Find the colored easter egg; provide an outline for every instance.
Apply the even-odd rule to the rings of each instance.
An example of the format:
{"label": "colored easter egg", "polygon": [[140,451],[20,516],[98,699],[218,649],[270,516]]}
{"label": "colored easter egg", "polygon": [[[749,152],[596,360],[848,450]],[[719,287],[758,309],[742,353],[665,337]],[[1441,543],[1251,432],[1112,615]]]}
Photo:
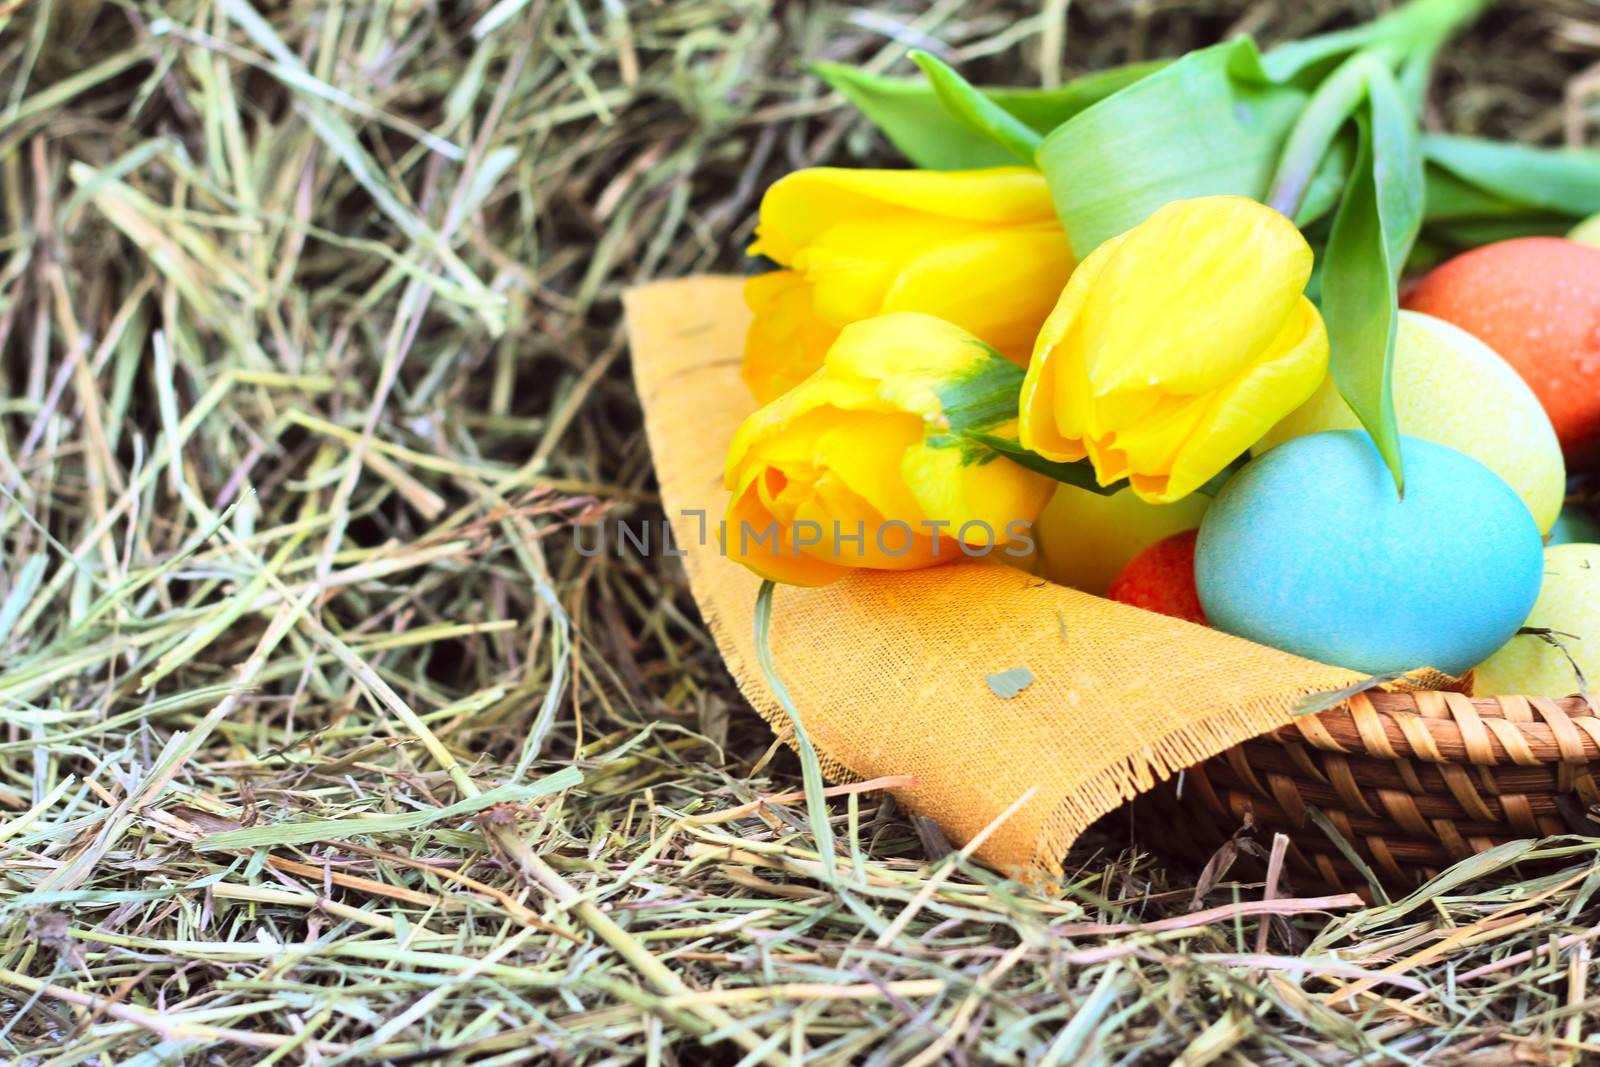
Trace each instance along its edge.
{"label": "colored easter egg", "polygon": [[1561,513],[1556,522],[1547,535],[1546,540],[1547,545],[1556,545],[1572,543],[1580,543],[1591,544],[1600,543],[1600,521],[1579,507],[1567,506]]}
{"label": "colored easter egg", "polygon": [[[1445,321],[1415,312],[1403,311],[1398,326],[1392,376],[1396,413],[1400,432],[1455,449],[1479,461],[1512,486],[1529,509],[1542,532],[1555,523],[1565,495],[1566,473],[1561,449],[1549,419],[1530,388],[1504,359],[1476,337]],[[1307,402],[1280,421],[1255,448],[1258,453],[1292,438],[1327,430],[1359,428],[1360,423],[1329,376]]]}
{"label": "colored easter egg", "polygon": [[1042,573],[1048,580],[1102,596],[1120,571],[1143,549],[1167,536],[1198,526],[1211,498],[1197,493],[1168,505],[1145,504],[1127,488],[1107,496],[1062,483],[1032,528]]}
{"label": "colored easter egg", "polygon": [[1293,439],[1255,459],[1223,486],[1202,523],[1196,551],[1196,584],[1204,611],[1213,627],[1322,662],[1375,674],[1431,666],[1457,675],[1480,662],[1517,630],[1534,604],[1541,580],[1542,540],[1532,517],[1515,492],[1482,464],[1456,450],[1412,437],[1401,437],[1406,489],[1403,500],[1370,438],[1361,431],[1333,431]]}
{"label": "colored easter egg", "polygon": [[1544,406],[1569,460],[1590,458],[1600,444],[1600,249],[1562,238],[1537,237],[1498,242],[1461,254],[1433,269],[1410,289],[1404,306],[1450,321],[1483,340],[1517,370]]}
{"label": "colored easter egg", "polygon": [[1108,591],[1109,599],[1203,625],[1206,621],[1195,586],[1194,575],[1194,557],[1198,530],[1190,530],[1160,540],[1136,555],[1112,582]]}
{"label": "colored easter egg", "polygon": [[1600,214],[1596,214],[1583,221],[1573,228],[1567,235],[1566,239],[1594,247],[1600,248]]}
{"label": "colored easter egg", "polygon": [[1590,687],[1600,680],[1600,545],[1571,543],[1548,547],[1544,553],[1544,579],[1537,601],[1524,625],[1550,630],[1565,650],[1534,634],[1517,634],[1476,669],[1474,690],[1481,695],[1565,696],[1581,690],[1574,662]]}

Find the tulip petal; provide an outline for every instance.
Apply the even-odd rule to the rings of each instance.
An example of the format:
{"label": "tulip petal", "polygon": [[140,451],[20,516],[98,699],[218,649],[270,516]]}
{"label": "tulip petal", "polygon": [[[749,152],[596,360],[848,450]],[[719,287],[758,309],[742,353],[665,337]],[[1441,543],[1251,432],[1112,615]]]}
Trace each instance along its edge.
{"label": "tulip petal", "polygon": [[754,485],[749,485],[734,494],[724,520],[724,550],[726,555],[766,579],[787,584],[806,586],[826,585],[847,575],[849,568],[822,561],[806,553],[793,551],[784,537],[781,525],[760,505]]}
{"label": "tulip petal", "polygon": [[1023,363],[1033,337],[1073,265],[1070,250],[1041,178],[1029,168],[1003,167],[986,170],[939,172],[813,168],[775,182],[764,198],[753,253],[766,254],[789,269],[748,281],[745,296],[755,316],[748,332],[743,374],[759,401],[769,401],[800,383],[842,327],[890,311],[930,313],[1003,350],[1013,362]]}
{"label": "tulip petal", "polygon": [[962,327],[1025,367],[1036,337],[1073,269],[1073,258],[1060,225],[1053,221],[1035,226],[989,229],[930,249],[909,261],[883,298],[882,312],[905,310],[928,313]]}
{"label": "tulip petal", "polygon": [[794,452],[807,447],[796,440],[800,431],[790,430],[786,439],[783,431],[814,406],[813,398],[819,390],[809,385],[815,379],[810,379],[753,412],[740,423],[730,443],[724,466],[724,487],[739,492],[747,483],[748,470],[769,460],[773,450],[785,444]]}
{"label": "tulip petal", "polygon": [[848,217],[869,221],[884,214],[884,208],[899,208],[924,215],[988,224],[1051,220],[1055,218],[1052,200],[1040,174],[1027,167],[1006,167],[961,171],[883,170],[819,167],[793,172],[771,185],[762,200],[756,241],[750,250],[785,264],[827,228]]}
{"label": "tulip petal", "polygon": [[1312,266],[1310,249],[1292,223],[1266,206],[1238,197],[1212,197],[1168,204],[1131,231],[1104,243],[1076,268],[1040,334],[1018,406],[1022,445],[1052,460],[1069,461],[1088,455],[1101,486],[1126,478],[1140,498],[1168,503],[1200,488],[1316,388],[1328,354],[1321,318],[1301,293]]}
{"label": "tulip petal", "polygon": [[1056,462],[1075,462],[1087,455],[1081,440],[1089,432],[1090,398],[1080,335],[1075,328],[1084,307],[1103,270],[1127,235],[1107,240],[1076,267],[1038,335],[1019,401],[1019,438],[1024,447]]}
{"label": "tulip petal", "polygon": [[1066,396],[1084,396],[1083,392],[1069,388],[1062,379],[1061,359],[1035,359],[1030,367],[1019,402],[1019,443],[1025,448],[1053,462],[1075,462],[1086,457],[1081,437],[1063,434],[1060,422],[1071,420],[1077,414],[1069,411],[1066,419],[1058,421],[1057,406],[1069,406],[1072,401],[1060,399]]}
{"label": "tulip petal", "polygon": [[841,219],[825,228],[795,254],[790,265],[804,274],[812,287],[815,314],[837,327],[878,313],[905,265],[939,246],[971,239],[975,231],[973,223],[884,207],[871,217]]}
{"label": "tulip petal", "polygon": [[963,524],[974,523],[988,531],[988,538],[975,538],[968,543],[997,544],[1007,541],[1007,524],[1016,521],[1030,521],[1043,509],[1054,489],[1054,483],[992,452],[956,444],[934,445],[920,442],[906,451],[900,465],[900,474],[928,519],[949,524],[946,536],[957,536]]}
{"label": "tulip petal", "polygon": [[845,567],[896,570],[920,569],[954,558],[957,550],[948,540],[941,546],[935,543],[923,522],[883,516],[831,474],[818,482],[818,490],[803,516],[822,530],[821,540],[804,551],[816,558]]}
{"label": "tulip petal", "polygon": [[1324,321],[1311,301],[1301,298],[1298,313],[1290,318],[1280,336],[1251,371],[1213,397],[1202,420],[1193,433],[1191,445],[1180,453],[1160,496],[1139,493],[1146,500],[1159,503],[1177,499],[1199,488],[1264,436],[1286,411],[1294,410],[1314,393],[1328,369],[1329,344]]}
{"label": "tulip petal", "polygon": [[943,415],[938,393],[940,383],[960,380],[991,357],[991,351],[967,331],[930,315],[910,312],[894,312],[846,325],[824,359],[830,376],[843,380],[866,380],[878,383],[878,393],[889,406],[935,420]]}
{"label": "tulip petal", "polygon": [[882,520],[897,519],[916,525],[926,516],[901,476],[897,457],[922,440],[924,429],[921,418],[907,414],[864,413],[845,419],[818,437],[814,451],[813,465],[825,470],[868,504]]}
{"label": "tulip petal", "polygon": [[746,336],[741,375],[759,403],[766,403],[788,391],[820,367],[826,351],[839,331],[819,319],[813,309],[812,287],[800,273],[780,269],[746,279],[743,297],[753,314]]}
{"label": "tulip petal", "polygon": [[1168,204],[1131,232],[1105,264],[1079,319],[1091,388],[1096,398],[1158,386],[1166,394],[1197,395],[1217,388],[1237,376],[1274,337],[1302,294],[1312,268],[1312,252],[1290,219],[1261,204],[1241,197],[1208,197]]}
{"label": "tulip petal", "polygon": [[1206,414],[1212,397],[1206,395],[1197,397],[1177,397],[1159,398],[1138,419],[1116,424],[1117,428],[1100,437],[1090,437],[1089,444],[1091,457],[1100,456],[1094,461],[1103,485],[1132,473],[1165,472],[1177,461],[1184,448],[1192,441]]}

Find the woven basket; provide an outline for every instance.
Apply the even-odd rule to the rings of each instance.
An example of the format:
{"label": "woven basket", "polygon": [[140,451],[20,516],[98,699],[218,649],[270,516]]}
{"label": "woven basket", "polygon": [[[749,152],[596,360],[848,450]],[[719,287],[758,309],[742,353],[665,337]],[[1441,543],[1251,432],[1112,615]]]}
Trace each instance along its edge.
{"label": "woven basket", "polygon": [[1137,801],[1139,834],[1158,849],[1202,863],[1248,822],[1267,837],[1279,830],[1291,839],[1286,860],[1297,890],[1310,886],[1365,890],[1367,878],[1312,815],[1317,810],[1387,887],[1403,889],[1415,886],[1454,862],[1507,841],[1567,833],[1600,835],[1600,823],[1589,821],[1590,808],[1600,803],[1594,771],[1600,764],[1600,716],[1586,698],[1471,697],[1445,692],[1371,693],[1236,747],[1195,766]]}

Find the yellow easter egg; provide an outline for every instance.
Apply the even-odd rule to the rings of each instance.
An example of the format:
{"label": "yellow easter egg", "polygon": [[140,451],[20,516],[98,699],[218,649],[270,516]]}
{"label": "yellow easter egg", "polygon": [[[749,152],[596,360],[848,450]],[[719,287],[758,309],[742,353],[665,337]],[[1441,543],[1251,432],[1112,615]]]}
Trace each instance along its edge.
{"label": "yellow easter egg", "polygon": [[[1557,520],[1565,496],[1566,472],[1560,445],[1548,416],[1530,388],[1510,365],[1482,341],[1448,322],[1416,312],[1400,311],[1392,378],[1399,432],[1450,447],[1479,461],[1509,484],[1528,507],[1541,533],[1547,533]],[[1280,421],[1253,450],[1258,454],[1288,440],[1321,431],[1359,428],[1359,420],[1345,403],[1330,375],[1307,402]]]}
{"label": "yellow easter egg", "polygon": [[1103,596],[1122,569],[1145,548],[1173,534],[1198,527],[1211,498],[1197,492],[1169,505],[1146,504],[1126,488],[1108,496],[1062,483],[1032,528],[1041,573],[1051,581]]}
{"label": "yellow easter egg", "polygon": [[1573,665],[1574,660],[1590,687],[1600,683],[1600,544],[1561,544],[1547,547],[1544,552],[1544,576],[1540,593],[1525,626],[1556,631],[1555,638],[1565,647],[1565,653],[1540,636],[1517,634],[1476,669],[1475,691],[1479,696],[1518,695],[1558,697],[1578,692],[1580,687]]}
{"label": "yellow easter egg", "polygon": [[1583,221],[1573,228],[1567,235],[1567,239],[1580,243],[1600,248],[1600,214],[1596,214]]}

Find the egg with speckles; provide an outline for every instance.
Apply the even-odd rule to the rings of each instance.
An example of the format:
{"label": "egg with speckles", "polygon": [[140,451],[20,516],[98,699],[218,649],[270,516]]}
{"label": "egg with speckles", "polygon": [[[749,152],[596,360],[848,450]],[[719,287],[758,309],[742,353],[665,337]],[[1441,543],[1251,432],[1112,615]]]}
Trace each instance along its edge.
{"label": "egg with speckles", "polygon": [[[1550,530],[1560,513],[1566,488],[1566,468],[1556,434],[1538,399],[1516,371],[1486,344],[1455,325],[1422,313],[1402,311],[1398,323],[1392,377],[1397,422],[1401,432],[1458,450],[1479,461],[1512,486],[1529,509],[1542,532]],[[1360,428],[1360,421],[1344,401],[1330,375],[1309,400],[1278,423],[1255,448],[1257,454],[1290,439],[1328,430]]]}
{"label": "egg with speckles", "polygon": [[1600,544],[1568,543],[1545,549],[1543,583],[1536,603],[1525,623],[1526,628],[1548,630],[1559,646],[1537,634],[1517,634],[1479,666],[1475,673],[1475,692],[1480,695],[1518,695],[1560,697],[1580,691],[1579,669],[1590,686],[1600,679]]}
{"label": "egg with speckles", "polygon": [[1405,307],[1450,321],[1487,343],[1507,361],[1530,386],[1548,414],[1569,462],[1593,460],[1600,452],[1600,248],[1564,238],[1537,237],[1503,241],[1462,253],[1431,270],[1406,293]]}
{"label": "egg with speckles", "polygon": [[1128,488],[1106,495],[1062,483],[1033,526],[1040,572],[1051,581],[1098,595],[1105,595],[1113,579],[1138,553],[1167,536],[1198,526],[1211,498],[1198,492],[1170,504],[1149,504],[1141,500]]}
{"label": "egg with speckles", "polygon": [[1198,530],[1189,530],[1158,541],[1135,556],[1111,584],[1107,594],[1110,599],[1150,611],[1203,625],[1207,622],[1195,588],[1194,559]]}
{"label": "egg with speckles", "polygon": [[1317,661],[1375,674],[1429,666],[1460,675],[1505,643],[1527,617],[1539,593],[1542,564],[1541,534],[1518,494],[1483,464],[1453,449],[1405,435],[1400,438],[1406,487],[1403,499],[1370,438],[1362,431],[1329,431],[1292,439],[1251,461],[1221,488],[1201,525],[1195,555],[1195,580],[1203,612],[1213,627]]}

